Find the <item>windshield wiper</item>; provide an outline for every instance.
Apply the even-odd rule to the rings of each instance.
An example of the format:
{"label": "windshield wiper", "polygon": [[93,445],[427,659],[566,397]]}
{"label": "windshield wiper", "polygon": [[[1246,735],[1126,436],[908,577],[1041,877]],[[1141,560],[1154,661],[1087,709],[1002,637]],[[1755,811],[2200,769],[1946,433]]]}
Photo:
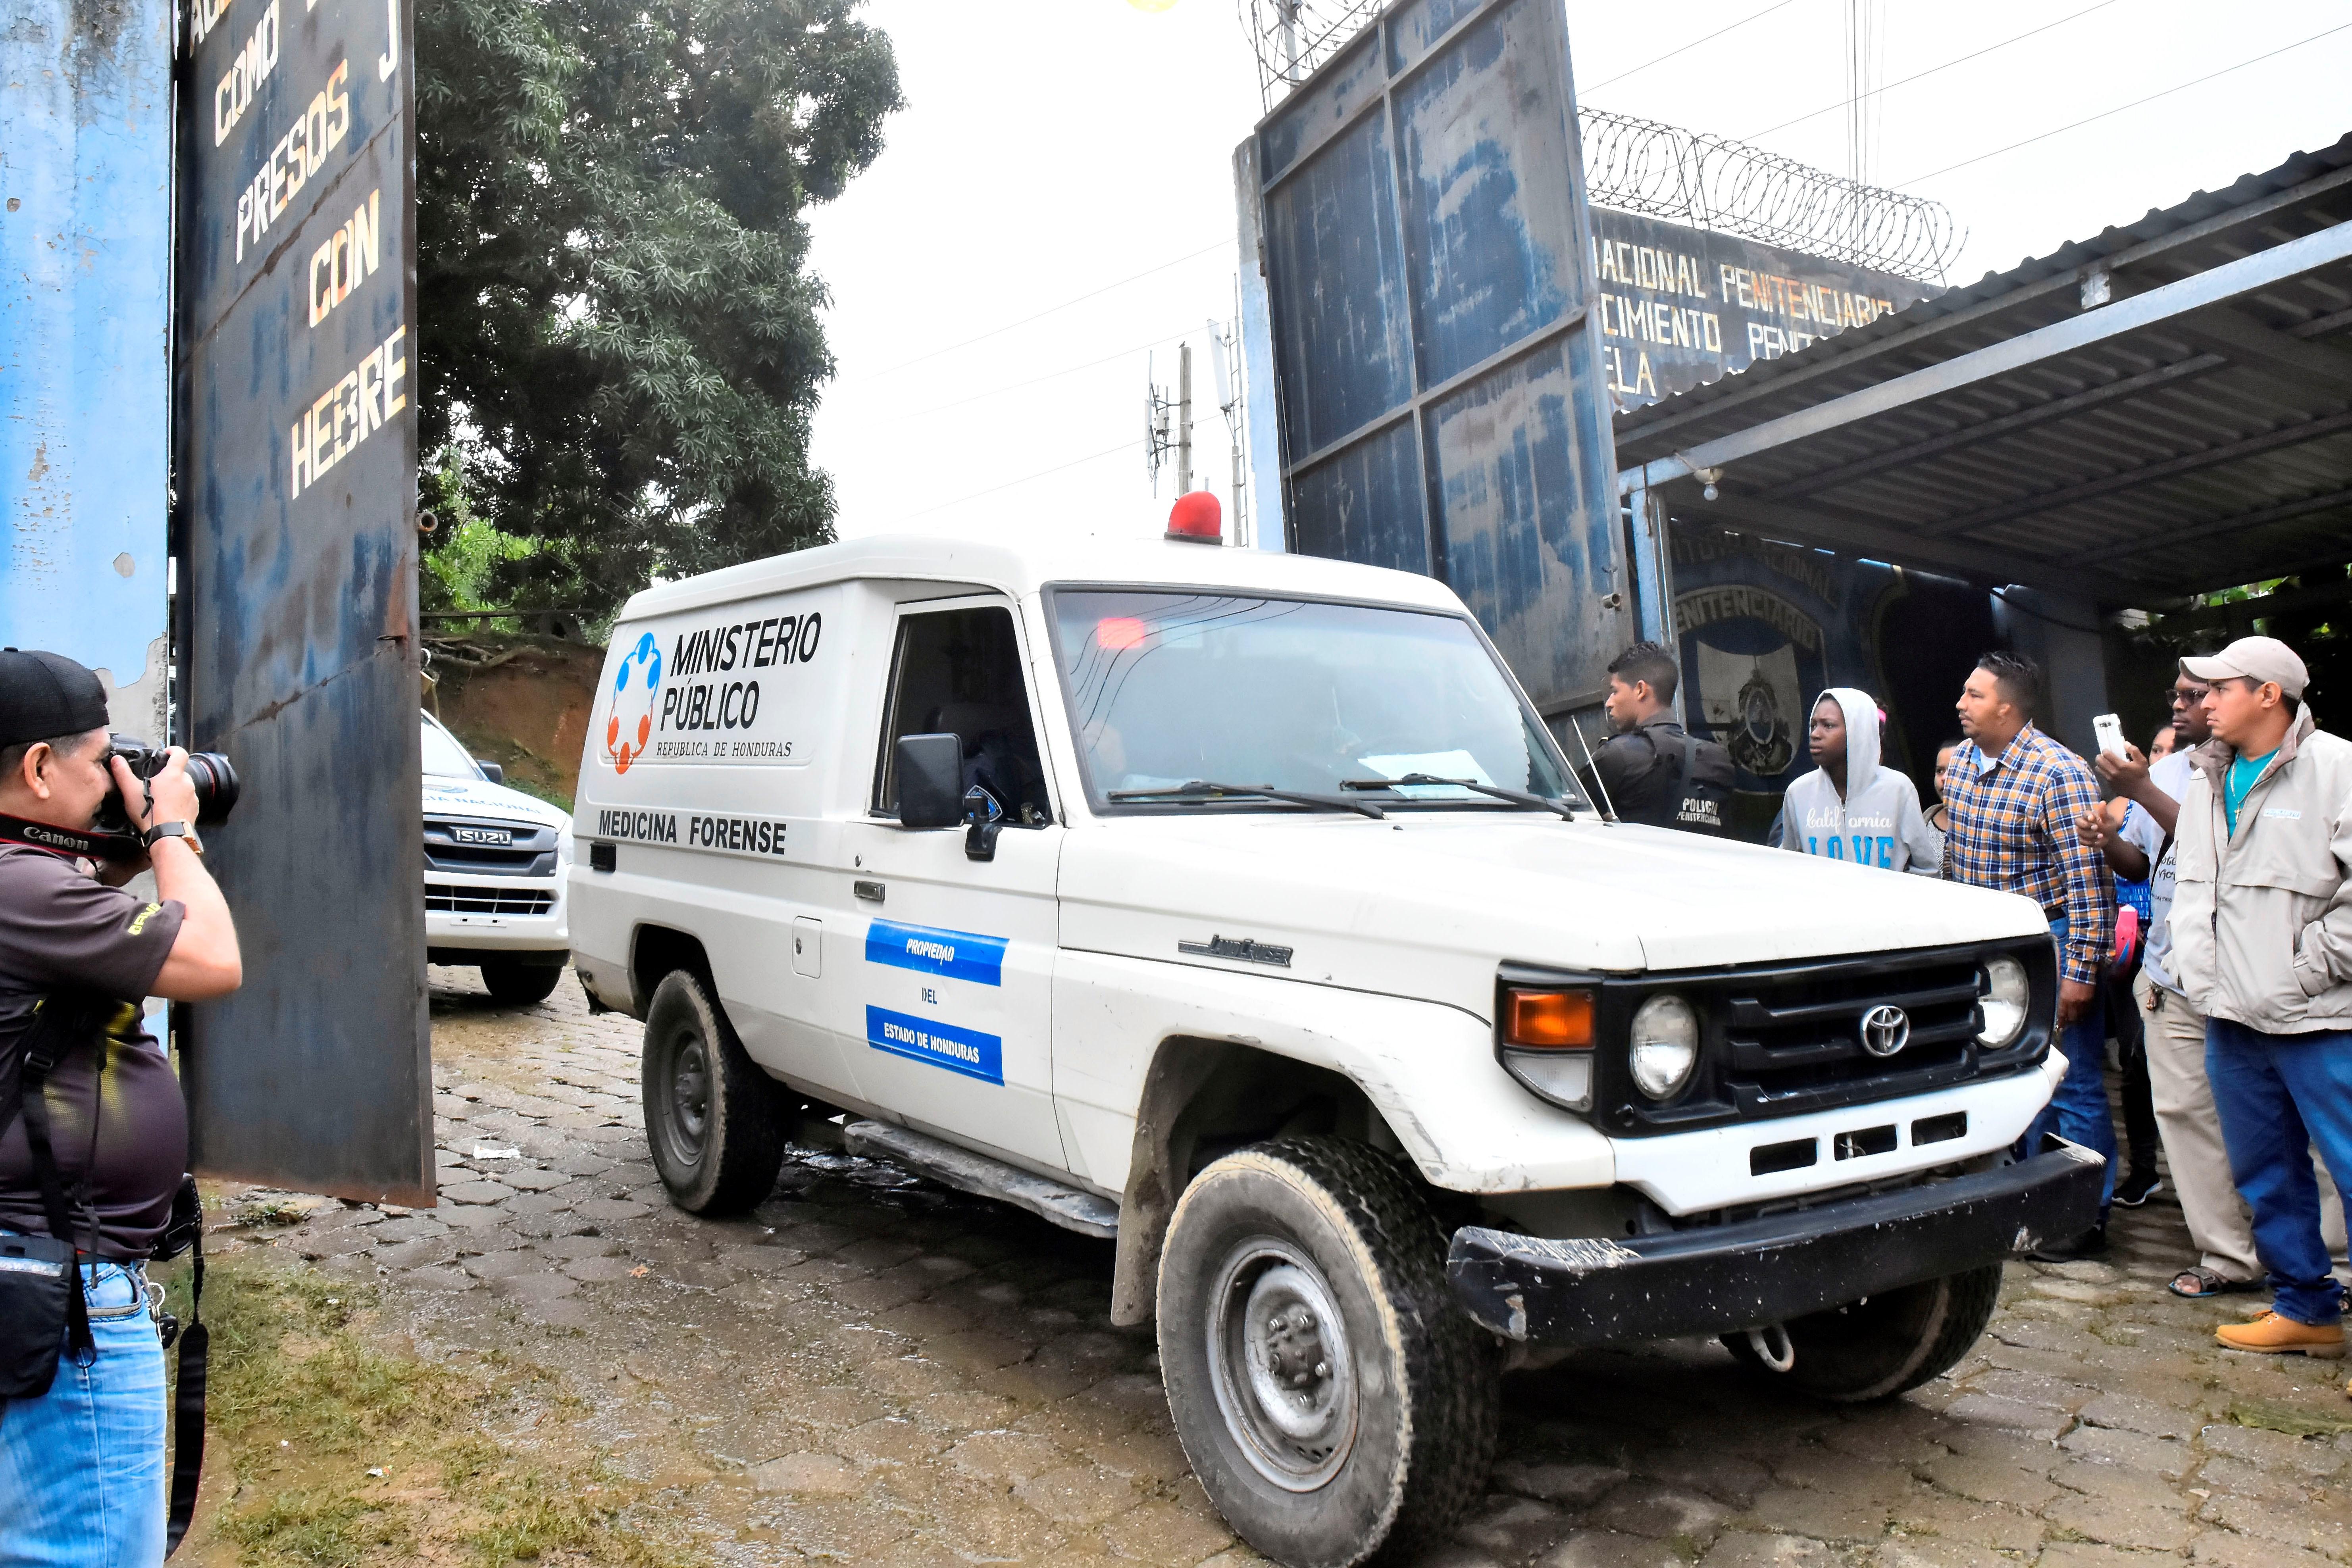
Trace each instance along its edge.
{"label": "windshield wiper", "polygon": [[1452,785],[1465,788],[1498,799],[1556,813],[1564,820],[1574,820],[1573,811],[1565,799],[1554,799],[1465,778],[1448,778],[1415,773],[1393,779],[1342,781],[1340,788],[1353,790],[1384,789],[1398,786]]}
{"label": "windshield wiper", "polygon": [[1265,785],[1234,785],[1195,780],[1173,788],[1109,792],[1105,798],[1113,802],[1192,797],[1260,797],[1320,807],[1324,809],[1349,811],[1378,820],[1384,820],[1386,813],[1379,806],[1343,796],[1283,790]]}

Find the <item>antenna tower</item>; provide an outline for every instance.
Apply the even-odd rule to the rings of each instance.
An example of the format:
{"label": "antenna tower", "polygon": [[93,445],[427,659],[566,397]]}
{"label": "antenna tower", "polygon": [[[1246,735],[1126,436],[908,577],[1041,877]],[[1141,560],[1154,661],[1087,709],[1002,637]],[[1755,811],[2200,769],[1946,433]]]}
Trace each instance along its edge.
{"label": "antenna tower", "polygon": [[1144,408],[1145,416],[1144,450],[1147,471],[1155,499],[1160,470],[1174,445],[1172,426],[1175,405],[1156,380],[1151,356],[1147,357],[1147,389]]}

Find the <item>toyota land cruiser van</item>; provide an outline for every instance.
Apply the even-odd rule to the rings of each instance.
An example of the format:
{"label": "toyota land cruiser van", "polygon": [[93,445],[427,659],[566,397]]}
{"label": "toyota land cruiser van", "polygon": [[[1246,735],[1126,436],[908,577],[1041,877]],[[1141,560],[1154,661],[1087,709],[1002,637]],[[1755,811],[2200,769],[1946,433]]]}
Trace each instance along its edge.
{"label": "toyota land cruiser van", "polygon": [[1406,1554],[1445,1538],[1492,1460],[1502,1370],[1571,1347],[1717,1334],[1749,1373],[1832,1401],[1885,1398],[1948,1370],[1983,1330],[2009,1254],[2093,1223],[2099,1161],[2068,1144],[2011,1158],[2064,1068],[2051,1046],[2058,975],[2044,916],[2026,899],[1616,823],[1580,794],[1568,760],[1460,599],[1432,579],[1320,559],[1169,542],[1009,548],[893,537],[824,547],[652,588],[630,600],[614,631],[575,802],[570,938],[591,995],[644,1020],[644,1113],[654,1161],[677,1205],[709,1215],[764,1200],[796,1118],[847,1116],[848,1145],[1117,1243],[1111,1318],[1155,1324],[1179,1437],[1207,1494],[1249,1542],[1284,1563],[1341,1564]]}

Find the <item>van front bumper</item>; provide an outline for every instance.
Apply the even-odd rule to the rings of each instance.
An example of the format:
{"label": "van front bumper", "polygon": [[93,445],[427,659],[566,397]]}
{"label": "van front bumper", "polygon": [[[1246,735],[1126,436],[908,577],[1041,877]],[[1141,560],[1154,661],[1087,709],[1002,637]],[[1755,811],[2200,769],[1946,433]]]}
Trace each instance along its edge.
{"label": "van front bumper", "polygon": [[1991,1170],[1726,1225],[1624,1238],[1545,1239],[1471,1226],[1454,1233],[1446,1271],[1456,1299],[1475,1321],[1513,1341],[1548,1346],[1575,1347],[1696,1334],[1716,1334],[1780,1323],[1895,1288],[1962,1272],[2088,1229],[2097,1222],[2105,1162],[2088,1150],[2052,1138],[2040,1156]]}

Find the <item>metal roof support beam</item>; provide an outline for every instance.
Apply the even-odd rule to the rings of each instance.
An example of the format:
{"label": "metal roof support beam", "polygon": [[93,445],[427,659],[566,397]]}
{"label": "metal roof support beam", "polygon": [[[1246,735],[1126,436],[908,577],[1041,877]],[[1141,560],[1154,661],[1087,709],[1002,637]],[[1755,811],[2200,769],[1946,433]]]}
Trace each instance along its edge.
{"label": "metal roof support beam", "polygon": [[1769,537],[1864,554],[1870,558],[1936,571],[1975,583],[2017,583],[2080,596],[2089,587],[2080,568],[2023,562],[2012,554],[1990,573],[1986,552],[1921,539],[1895,522],[1817,504],[1788,506],[1755,494],[1718,487],[1718,500],[1679,512],[1688,521],[1760,533]]}
{"label": "metal roof support beam", "polygon": [[2271,327],[2236,309],[2224,307],[2205,310],[2179,329],[2194,342],[2221,350],[2238,361],[2252,361],[2296,379],[2352,394],[2352,354],[2325,342],[2308,341]]}
{"label": "metal roof support beam", "polygon": [[2129,489],[2352,430],[2352,413],[2341,413],[2305,421],[2279,429],[2024,498],[2019,500],[1924,525],[1918,530],[1924,537],[1945,538],[2002,522],[2028,517]]}
{"label": "metal roof support beam", "polygon": [[2068,557],[2069,564],[2082,566],[2097,565],[2184,543],[2206,542],[2336,507],[2352,507],[2352,488],[2341,489],[2264,507],[2234,515],[2200,521],[2123,543]]}
{"label": "metal roof support beam", "polygon": [[1775,499],[1793,500],[1839,486],[1879,471],[2010,436],[2057,419],[2198,376],[2230,363],[2221,353],[2206,353],[1988,419],[1794,480],[1769,491]]}
{"label": "metal roof support beam", "polygon": [[1733,462],[2029,366],[2050,356],[2068,353],[2199,311],[2352,257],[2352,222],[2345,222],[2003,342],[1706,442],[1619,475],[1621,495],[1639,482],[1656,483],[1702,468],[1719,468]]}
{"label": "metal roof support beam", "polygon": [[2330,191],[2352,184],[2352,167],[2345,167],[2213,216],[2126,247],[2104,258],[2086,257],[2082,266],[2018,287],[1874,341],[1845,346],[1800,368],[1756,379],[1697,405],[1643,423],[1633,417],[1620,434],[1620,443],[1652,440],[1691,423],[1710,420],[1753,399],[1792,389],[1824,375],[1843,373],[1885,353],[1913,348],[1945,333],[2051,294],[2074,292],[2086,274],[2094,270],[2116,272],[2295,207]]}

